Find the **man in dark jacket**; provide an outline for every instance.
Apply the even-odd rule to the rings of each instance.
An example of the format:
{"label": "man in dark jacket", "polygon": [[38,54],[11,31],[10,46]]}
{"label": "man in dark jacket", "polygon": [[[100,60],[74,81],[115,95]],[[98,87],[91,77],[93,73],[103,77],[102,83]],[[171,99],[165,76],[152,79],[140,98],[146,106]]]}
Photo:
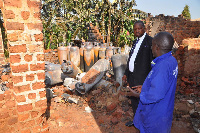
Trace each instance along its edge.
{"label": "man in dark jacket", "polygon": [[[149,36],[145,31],[145,27],[143,22],[141,21],[136,21],[134,24],[134,33],[135,37],[138,37],[133,41],[133,45],[129,53],[129,56],[127,64],[127,68],[126,68],[124,76],[122,78],[123,81],[128,83],[129,87],[134,88],[135,86],[142,85],[146,77],[150,71],[151,69],[151,62],[153,58],[151,47],[152,43],[152,37]],[[134,115],[135,113],[139,102],[139,98],[133,97],[131,92],[126,95],[130,97],[133,111]],[[126,126],[133,126],[133,122],[131,121],[126,123]]]}

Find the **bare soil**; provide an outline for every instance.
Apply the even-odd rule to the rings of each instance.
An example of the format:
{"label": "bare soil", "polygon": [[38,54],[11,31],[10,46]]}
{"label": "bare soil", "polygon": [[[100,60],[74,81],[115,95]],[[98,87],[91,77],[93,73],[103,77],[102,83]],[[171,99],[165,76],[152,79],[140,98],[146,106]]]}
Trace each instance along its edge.
{"label": "bare soil", "polygon": [[[54,89],[59,97],[52,98],[48,105],[50,106],[48,122],[49,130],[52,133],[136,133],[136,129],[133,127],[126,127],[125,123],[133,119],[132,117],[133,115],[132,110],[130,104],[130,100],[113,92],[115,88],[114,86],[103,86],[92,90],[85,95],[80,95],[74,94],[69,96],[78,99],[78,103],[71,103],[60,98],[60,101],[56,98],[61,97],[62,93],[66,92],[64,86],[55,86]],[[175,103],[174,116],[172,124],[171,133],[196,133],[192,126],[190,117],[189,112],[193,107],[187,104],[187,97],[182,95],[176,94],[176,99]],[[86,107],[89,107],[93,110],[90,112],[86,112]]]}

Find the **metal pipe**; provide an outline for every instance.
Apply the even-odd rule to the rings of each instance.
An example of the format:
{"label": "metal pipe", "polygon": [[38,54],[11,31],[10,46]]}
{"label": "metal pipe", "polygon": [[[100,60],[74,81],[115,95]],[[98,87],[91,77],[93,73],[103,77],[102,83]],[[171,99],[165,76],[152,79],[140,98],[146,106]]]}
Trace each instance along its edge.
{"label": "metal pipe", "polygon": [[128,56],[128,54],[116,54],[112,56],[111,59],[113,67],[114,77],[117,82],[119,82],[120,86],[116,89],[119,90],[122,85],[122,78],[124,74],[127,64]]}

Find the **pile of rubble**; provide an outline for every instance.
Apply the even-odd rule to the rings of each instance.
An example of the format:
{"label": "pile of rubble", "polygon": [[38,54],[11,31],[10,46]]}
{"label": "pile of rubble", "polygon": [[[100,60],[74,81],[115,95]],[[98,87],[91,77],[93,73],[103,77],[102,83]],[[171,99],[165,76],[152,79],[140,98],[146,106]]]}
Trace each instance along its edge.
{"label": "pile of rubble", "polygon": [[2,65],[0,68],[0,78],[1,76],[0,81],[0,94],[3,94],[6,90],[10,89],[5,85],[8,83],[8,80],[10,76],[10,69],[11,71],[10,67],[10,63],[9,63],[5,65]]}

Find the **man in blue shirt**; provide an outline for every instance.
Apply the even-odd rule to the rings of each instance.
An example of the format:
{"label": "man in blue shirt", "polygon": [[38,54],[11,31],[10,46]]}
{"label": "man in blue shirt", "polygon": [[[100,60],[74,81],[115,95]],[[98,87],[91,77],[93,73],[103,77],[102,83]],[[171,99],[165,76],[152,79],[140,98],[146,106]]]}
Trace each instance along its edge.
{"label": "man in blue shirt", "polygon": [[176,87],[178,70],[178,65],[176,59],[172,56],[171,52],[174,42],[174,38],[170,33],[166,32],[160,32],[153,38],[152,43],[152,51],[155,58],[152,62],[152,69],[149,73],[144,82],[141,91],[140,88],[133,90],[129,87],[128,87],[135,97],[140,97],[140,101],[133,121],[135,128],[139,129],[140,133],[170,133],[171,129],[174,106],[174,103]]}

